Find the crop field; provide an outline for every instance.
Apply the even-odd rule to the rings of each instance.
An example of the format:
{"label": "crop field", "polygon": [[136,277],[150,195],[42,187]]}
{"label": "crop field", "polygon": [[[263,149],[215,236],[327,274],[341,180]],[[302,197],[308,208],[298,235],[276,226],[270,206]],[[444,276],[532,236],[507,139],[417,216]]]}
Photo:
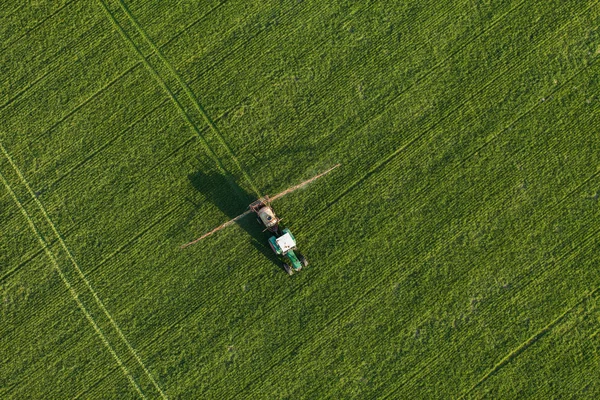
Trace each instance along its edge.
{"label": "crop field", "polygon": [[[171,0],[54,0],[2,2],[0,17],[0,399],[95,399],[152,398],[209,399],[600,398],[600,0],[394,0],[342,1]],[[272,202],[311,264],[290,278],[267,246],[268,236],[250,215],[184,249],[180,247],[240,214],[259,196],[278,194],[339,164],[339,168]]]}

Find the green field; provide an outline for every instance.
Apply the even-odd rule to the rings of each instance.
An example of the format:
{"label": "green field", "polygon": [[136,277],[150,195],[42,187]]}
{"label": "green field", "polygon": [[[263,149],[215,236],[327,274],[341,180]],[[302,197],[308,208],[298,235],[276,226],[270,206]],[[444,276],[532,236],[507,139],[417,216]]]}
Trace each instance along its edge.
{"label": "green field", "polygon": [[[0,16],[0,399],[134,398],[238,399],[600,398],[600,0],[384,0],[380,1],[130,0],[3,1]],[[341,168],[274,203],[312,264],[291,278],[277,264],[255,219],[249,218],[183,250],[179,247],[244,211],[257,195],[276,194],[341,162]]]}

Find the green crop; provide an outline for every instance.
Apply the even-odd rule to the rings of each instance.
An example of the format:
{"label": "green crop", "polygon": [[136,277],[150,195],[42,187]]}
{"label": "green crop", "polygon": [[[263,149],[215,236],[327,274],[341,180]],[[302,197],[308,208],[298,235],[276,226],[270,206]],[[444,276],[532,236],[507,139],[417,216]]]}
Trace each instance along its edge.
{"label": "green crop", "polygon": [[[499,1],[205,1],[59,0],[8,4],[0,9],[0,286],[0,398],[316,398],[533,398],[599,398],[600,262],[600,4],[597,0]],[[267,245],[267,237],[251,215],[184,250],[179,247],[244,212],[257,196],[274,195],[341,162],[339,169],[272,203],[293,233],[311,265],[289,278]]]}

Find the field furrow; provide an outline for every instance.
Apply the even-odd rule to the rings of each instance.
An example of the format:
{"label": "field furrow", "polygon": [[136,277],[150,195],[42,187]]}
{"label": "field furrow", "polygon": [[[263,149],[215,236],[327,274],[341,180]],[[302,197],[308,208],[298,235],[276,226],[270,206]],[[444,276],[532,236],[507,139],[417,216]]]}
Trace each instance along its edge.
{"label": "field furrow", "polygon": [[[600,219],[600,85],[600,0],[474,2],[469,0],[336,2],[217,0],[200,2],[149,0],[54,1],[7,4],[0,11],[0,260],[0,398],[374,398],[598,398],[598,319]],[[252,214],[237,219],[258,196],[293,191],[272,201],[273,209],[292,232],[309,265],[290,277],[268,244],[269,234]],[[230,225],[186,248],[181,246],[233,219]],[[299,188],[295,187],[339,164],[333,171]]]}

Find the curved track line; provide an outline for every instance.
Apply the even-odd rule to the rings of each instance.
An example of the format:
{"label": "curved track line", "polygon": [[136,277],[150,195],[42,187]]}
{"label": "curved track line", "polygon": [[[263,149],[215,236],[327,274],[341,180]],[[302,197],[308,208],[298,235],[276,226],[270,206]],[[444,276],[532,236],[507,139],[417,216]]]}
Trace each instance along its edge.
{"label": "curved track line", "polygon": [[[54,256],[49,248],[47,243],[35,225],[33,221],[21,203],[1,172],[0,173],[0,179],[9,192],[12,198],[19,208],[21,212],[26,219],[32,231],[35,235],[43,249],[58,273],[61,279],[69,291],[71,295],[85,316],[88,321],[92,326],[117,363],[136,390],[141,397],[145,399],[146,397],[122,361],[117,354],[96,322],[80,299],[78,294],[67,279]],[[0,147],[3,151],[4,149],[0,143]]]}
{"label": "curved track line", "polygon": [[103,303],[74,258],[58,230],[50,218],[45,208],[33,191],[19,169],[0,142],[0,149],[11,165],[25,187],[34,200],[50,226],[61,246],[64,250],[76,271],[92,295],[97,304],[109,320],[111,324],[131,354],[132,354],[151,382],[160,394],[162,398],[166,399],[167,397],[145,365],[135,350],[131,345]]}
{"label": "curved track line", "polygon": [[212,149],[202,134],[200,128],[195,124],[173,92],[162,78],[149,62],[147,58],[124,30],[118,22],[103,0],[98,0],[107,15],[121,36],[136,54],[141,58],[143,63],[154,79],[158,82],[161,87],[167,94],[185,120],[199,137],[202,144],[209,156],[215,163],[220,172],[223,174],[231,188],[238,197],[245,200],[245,196],[242,194],[216,154]]}
{"label": "curved track line", "polygon": [[205,121],[215,133],[221,143],[225,148],[232,159],[238,168],[242,173],[245,179],[257,196],[261,196],[256,186],[233,152],[231,148],[214,122],[200,103],[197,97],[173,66],[166,58],[162,52],[147,35],[144,29],[138,23],[122,0],[118,0],[121,8],[130,21],[150,46],[154,52],[167,67],[173,75],[195,107],[197,111],[201,114]]}

